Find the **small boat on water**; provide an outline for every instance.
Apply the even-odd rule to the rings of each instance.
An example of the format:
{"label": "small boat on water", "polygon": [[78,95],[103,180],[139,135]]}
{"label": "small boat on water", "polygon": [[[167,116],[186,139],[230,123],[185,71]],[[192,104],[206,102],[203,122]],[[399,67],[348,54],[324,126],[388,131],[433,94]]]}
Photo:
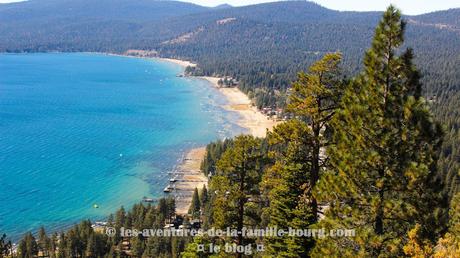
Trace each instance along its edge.
{"label": "small boat on water", "polygon": [[173,177],[175,178],[171,178],[170,181],[169,179],[170,183],[174,183],[178,181],[177,177]]}
{"label": "small boat on water", "polygon": [[173,189],[174,188],[170,185],[168,185],[164,190],[165,193],[170,193]]}
{"label": "small boat on water", "polygon": [[144,196],[142,200],[144,202],[151,203],[155,202],[155,199],[146,197]]}

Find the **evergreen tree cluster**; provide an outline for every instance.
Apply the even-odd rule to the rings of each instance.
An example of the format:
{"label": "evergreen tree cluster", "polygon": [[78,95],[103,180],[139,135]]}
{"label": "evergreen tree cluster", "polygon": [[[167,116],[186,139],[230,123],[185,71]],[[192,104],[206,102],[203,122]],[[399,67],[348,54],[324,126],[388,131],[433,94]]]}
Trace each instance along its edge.
{"label": "evergreen tree cluster", "polygon": [[[454,257],[460,255],[456,236],[458,195],[451,202],[450,214],[448,216],[448,193],[453,191],[445,184],[442,160],[447,144],[442,142],[443,132],[440,124],[435,121],[430,110],[432,102],[423,98],[421,76],[413,61],[413,49],[403,49],[405,25],[398,10],[390,6],[377,27],[372,45],[363,59],[363,70],[352,79],[345,79],[339,65],[342,59],[339,53],[327,54],[311,66],[308,72],[299,74],[287,100],[287,110],[293,118],[275,127],[260,144],[250,138],[237,137],[221,156],[210,183],[210,206],[211,226],[220,228],[233,227],[263,228],[267,226],[300,228],[353,229],[356,233],[353,237],[319,239],[303,237],[234,238],[195,238],[184,251],[185,257],[207,257],[211,254],[196,251],[197,244],[264,243],[266,251],[253,257],[396,257],[401,256],[422,257],[450,255]],[[250,188],[238,187],[250,170],[253,180]],[[261,143],[265,143],[267,155],[255,155],[261,148]],[[248,164],[256,165],[248,171]],[[251,158],[259,156],[258,161]]]}
{"label": "evergreen tree cluster", "polygon": [[220,141],[213,142],[207,145],[206,150],[206,155],[202,163],[201,164],[201,171],[207,176],[216,174],[217,164],[217,162],[228,147],[232,145],[233,140],[231,139],[226,139],[223,141],[218,140]]}
{"label": "evergreen tree cluster", "polygon": [[438,164],[439,164],[439,177],[442,178],[445,189],[450,199],[458,192],[460,191],[460,137],[460,111],[459,107],[460,99],[460,91],[458,92],[453,92],[431,100],[434,113],[437,120],[442,122],[444,127],[444,136],[442,148]]}
{"label": "evergreen tree cluster", "polygon": [[7,237],[3,237],[0,242],[2,250],[0,257],[22,257],[26,258],[35,257],[67,258],[80,257],[110,258],[121,257],[179,257],[179,253],[184,250],[185,246],[189,239],[185,237],[155,237],[143,238],[142,235],[122,238],[119,233],[114,236],[108,236],[104,230],[108,227],[114,228],[116,232],[120,232],[121,228],[142,230],[145,229],[162,229],[167,225],[173,223],[176,217],[174,199],[169,198],[159,200],[157,205],[153,205],[135,204],[131,210],[127,211],[122,207],[113,215],[109,215],[106,227],[93,228],[92,222],[86,220],[68,230],[50,235],[47,235],[43,227],[39,230],[37,238],[29,232],[20,241],[18,245],[17,254],[13,256],[10,242],[5,243]]}

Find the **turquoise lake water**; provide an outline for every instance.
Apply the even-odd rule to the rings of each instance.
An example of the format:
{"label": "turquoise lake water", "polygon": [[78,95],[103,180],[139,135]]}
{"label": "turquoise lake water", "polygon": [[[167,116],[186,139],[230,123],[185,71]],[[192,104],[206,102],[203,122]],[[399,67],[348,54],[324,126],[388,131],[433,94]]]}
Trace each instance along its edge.
{"label": "turquoise lake water", "polygon": [[[86,218],[95,220],[104,218],[122,205],[127,207],[141,200],[143,196],[160,197],[168,179],[167,172],[173,168],[185,151],[193,147],[202,146],[213,140],[239,134],[245,130],[234,124],[238,115],[223,110],[220,105],[225,103],[224,97],[204,80],[175,77],[182,71],[181,67],[167,62],[96,54],[57,54],[0,54],[0,231],[15,239],[27,231],[36,231],[41,224],[51,231],[60,229]],[[98,203],[98,210],[92,207]]]}

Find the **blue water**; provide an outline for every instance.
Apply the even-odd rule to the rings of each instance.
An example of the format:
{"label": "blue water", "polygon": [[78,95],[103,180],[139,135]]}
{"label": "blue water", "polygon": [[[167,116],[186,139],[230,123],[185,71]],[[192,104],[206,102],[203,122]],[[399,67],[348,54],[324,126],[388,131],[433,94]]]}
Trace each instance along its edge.
{"label": "blue water", "polygon": [[[182,68],[168,62],[93,54],[80,53],[76,54],[0,54],[0,231],[15,239],[27,231],[36,231],[39,226],[44,225],[51,231],[63,228],[82,219],[98,219],[103,218],[121,206],[129,206],[141,200],[143,196],[160,197],[168,179],[167,171],[171,170],[187,149],[203,145],[213,140],[241,133],[243,129],[231,122],[237,119],[234,114],[225,111],[218,106],[225,102],[224,97],[202,80],[176,77]],[[92,208],[97,203],[100,208]]]}

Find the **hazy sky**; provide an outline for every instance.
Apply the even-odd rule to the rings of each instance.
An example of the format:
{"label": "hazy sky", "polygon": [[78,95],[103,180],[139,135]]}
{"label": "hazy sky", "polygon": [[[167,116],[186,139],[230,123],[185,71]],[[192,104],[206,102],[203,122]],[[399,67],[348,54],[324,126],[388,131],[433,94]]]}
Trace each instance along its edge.
{"label": "hazy sky", "polygon": [[[372,11],[379,10],[383,10],[391,3],[395,4],[398,7],[406,14],[419,14],[439,10],[443,10],[451,8],[460,8],[460,0],[315,0],[313,1],[331,9],[340,10]],[[192,2],[206,6],[215,6],[220,4],[227,3],[236,6],[246,5],[273,1],[275,0],[183,0],[181,1]],[[0,0],[0,3],[13,2],[19,0]],[[39,1],[41,0],[34,0]]]}

